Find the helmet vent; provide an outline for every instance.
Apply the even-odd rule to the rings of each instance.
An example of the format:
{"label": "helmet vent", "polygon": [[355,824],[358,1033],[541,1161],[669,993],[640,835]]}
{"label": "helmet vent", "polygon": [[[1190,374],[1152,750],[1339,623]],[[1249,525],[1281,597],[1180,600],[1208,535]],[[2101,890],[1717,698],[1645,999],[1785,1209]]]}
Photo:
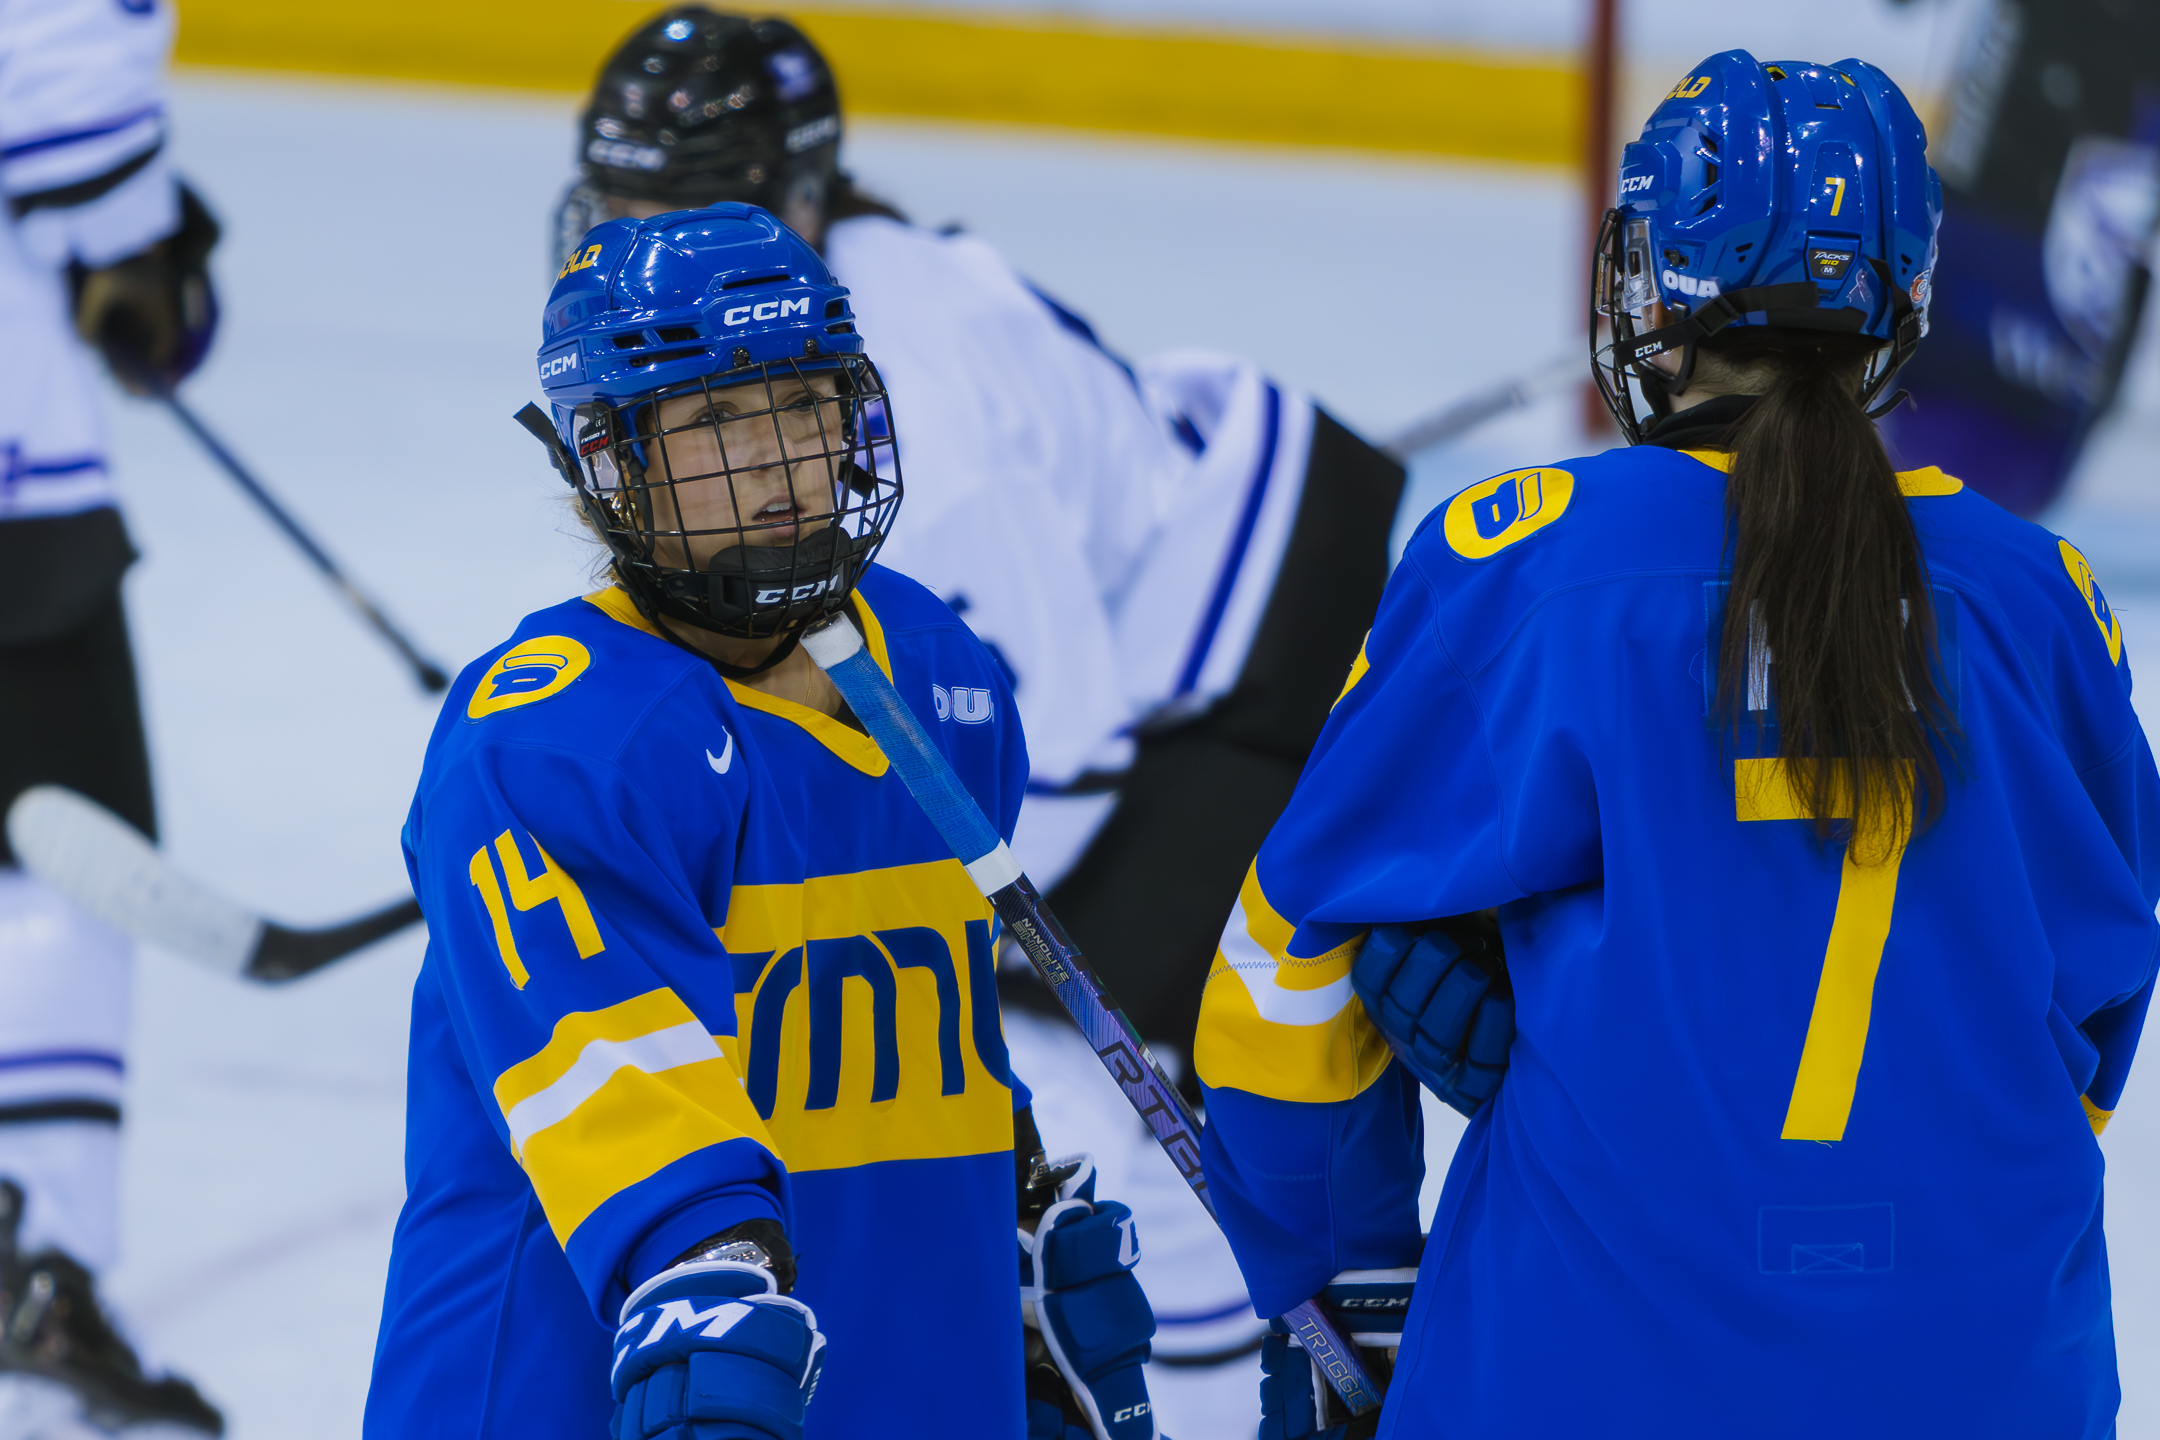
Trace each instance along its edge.
{"label": "helmet vent", "polygon": [[855,333],[855,327],[850,323],[829,324],[825,328],[825,333],[837,335],[851,334]]}
{"label": "helmet vent", "polygon": [[1781,82],[1787,79],[1787,74],[1782,67],[1775,65],[1766,65],[1764,69],[1767,76],[1774,81]]}
{"label": "helmet vent", "polygon": [[659,342],[672,344],[695,343],[702,338],[698,329],[693,326],[670,326],[659,328],[656,332]]}
{"label": "helmet vent", "polygon": [[636,369],[663,365],[683,360],[704,357],[706,353],[701,347],[683,350],[657,351],[651,354],[637,357],[630,362]]}
{"label": "helmet vent", "polygon": [[784,273],[759,277],[745,278],[727,282],[721,287],[725,291],[732,291],[747,288],[787,282],[791,277]]}
{"label": "helmet vent", "polygon": [[1718,197],[1714,192],[1705,194],[1696,209],[1695,213],[1698,217],[1707,213],[1717,205]]}
{"label": "helmet vent", "polygon": [[641,348],[654,342],[642,332],[633,332],[626,334],[619,334],[613,337],[612,344],[617,350],[629,350]]}
{"label": "helmet vent", "polygon": [[845,300],[835,299],[827,302],[825,309],[825,318],[829,320],[845,313],[846,305]]}

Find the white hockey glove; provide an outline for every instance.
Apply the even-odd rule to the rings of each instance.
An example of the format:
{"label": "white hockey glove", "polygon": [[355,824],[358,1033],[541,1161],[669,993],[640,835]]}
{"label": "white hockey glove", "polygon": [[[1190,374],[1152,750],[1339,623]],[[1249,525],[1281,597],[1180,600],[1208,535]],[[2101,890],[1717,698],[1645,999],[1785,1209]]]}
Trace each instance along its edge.
{"label": "white hockey glove", "polygon": [[[1036,1160],[1029,1184],[1023,1187],[1019,1256],[1029,1355],[1028,1440],[1160,1440],[1144,1378],[1155,1324],[1149,1303],[1132,1271],[1140,1256],[1135,1224],[1126,1205],[1094,1199],[1093,1157],[1082,1155],[1051,1163]],[[1051,1365],[1063,1386],[1040,1383]]]}

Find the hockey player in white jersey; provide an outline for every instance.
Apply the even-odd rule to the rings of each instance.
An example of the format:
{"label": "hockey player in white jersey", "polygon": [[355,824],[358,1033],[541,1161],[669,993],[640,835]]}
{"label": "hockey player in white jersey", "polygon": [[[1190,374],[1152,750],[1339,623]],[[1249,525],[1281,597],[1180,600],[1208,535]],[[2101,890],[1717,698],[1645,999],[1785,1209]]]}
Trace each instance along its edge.
{"label": "hockey player in white jersey", "polygon": [[[1379,600],[1402,471],[1299,394],[1235,357],[1186,351],[1129,365],[1102,347],[1084,321],[1031,286],[980,238],[917,228],[839,169],[840,99],[822,56],[793,25],[689,6],[654,15],[606,61],[579,130],[580,177],[556,217],[563,255],[592,222],[737,199],[767,206],[819,248],[880,345],[879,369],[909,421],[902,439],[911,513],[888,556],[947,600],[1006,666],[1026,723],[1033,771],[1013,848],[1159,1054],[1189,1051],[1202,982],[1247,861],[1285,801]],[[1045,993],[1025,974],[1009,979],[1005,1001],[1016,1066],[1036,1085],[1044,1132],[1093,1151],[1150,1236],[1140,1272],[1157,1314],[1157,1362],[1214,1364],[1257,1349],[1261,1330],[1224,1246]]]}
{"label": "hockey player in white jersey", "polygon": [[[119,581],[133,557],[108,471],[88,339],[132,389],[172,385],[196,366],[209,342],[216,314],[204,265],[217,225],[167,165],[162,74],[174,19],[162,0],[0,0],[0,183],[8,208],[0,227],[0,635],[0,814],[21,790],[41,782],[73,787],[154,834],[150,778]],[[0,1435],[50,1440],[152,1423],[215,1436],[222,1421],[184,1380],[149,1380],[96,1301],[92,1277],[112,1262],[117,1242],[117,1162],[131,966],[130,944],[18,870],[0,837]]]}

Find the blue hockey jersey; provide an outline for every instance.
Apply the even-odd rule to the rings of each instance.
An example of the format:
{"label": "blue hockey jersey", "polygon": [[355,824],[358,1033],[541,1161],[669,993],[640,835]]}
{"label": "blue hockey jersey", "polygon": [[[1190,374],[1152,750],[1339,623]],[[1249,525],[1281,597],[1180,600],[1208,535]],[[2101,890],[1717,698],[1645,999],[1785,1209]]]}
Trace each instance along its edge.
{"label": "blue hockey jersey", "polygon": [[[2080,553],[1929,469],[1900,476],[1930,570],[1948,700],[1962,730],[1940,819],[1915,834],[1884,834],[1875,865],[1802,819],[1774,749],[1735,745],[1715,710],[1727,456],[1641,447],[1481,481],[1429,517],[1412,542],[1294,798],[1257,857],[1208,982],[1194,1058],[1208,1095],[1208,1175],[1261,1313],[1280,1313],[1343,1268],[1419,1264],[1416,1089],[1363,1012],[1347,973],[1368,926],[1498,909],[1518,1015],[1510,1072],[1460,1142],[1432,1229],[1380,1436],[1525,1437],[2107,1436],[2117,1402],[2097,1134],[2118,1098],[2153,988],[2160,895],[2160,780],[2133,709],[2120,627]],[[1756,655],[1746,689],[1757,726],[1773,721],[1775,656]]]}
{"label": "blue hockey jersey", "polygon": [[[818,712],[735,683],[654,632],[619,589],[532,614],[509,643],[469,666],[452,691],[430,743],[403,843],[431,938],[415,994],[408,1090],[407,1201],[397,1227],[365,1430],[381,1440],[433,1437],[595,1440],[609,1432],[609,1340],[627,1292],[697,1242],[757,1216],[784,1223],[829,1348],[809,1436],[1023,1434],[1020,1300],[1013,1266],[1015,1097],[995,1004],[992,912],[868,737]],[[1023,740],[999,669],[947,606],[900,575],[873,567],[853,602],[870,651],[1008,837],[1028,773]],[[923,1334],[970,1361],[965,1385],[922,1357]]]}

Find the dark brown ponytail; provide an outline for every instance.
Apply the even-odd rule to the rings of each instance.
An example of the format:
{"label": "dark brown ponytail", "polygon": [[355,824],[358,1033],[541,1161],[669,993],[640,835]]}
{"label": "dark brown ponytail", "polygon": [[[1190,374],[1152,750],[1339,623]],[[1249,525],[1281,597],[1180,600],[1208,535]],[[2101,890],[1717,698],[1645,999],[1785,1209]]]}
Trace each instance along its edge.
{"label": "dark brown ponytail", "polygon": [[[1764,753],[1749,711],[1769,697],[1793,804],[1828,839],[1838,818],[1858,817],[1850,853],[1860,863],[1880,863],[1944,803],[1944,778],[1933,740],[1951,741],[1957,725],[1937,689],[1937,641],[1931,591],[1911,515],[1878,434],[1857,400],[1859,376],[1876,342],[1859,336],[1735,335],[1711,351],[1716,368],[1747,369],[1770,378],[1759,399],[1733,430],[1727,500],[1732,569],[1719,649],[1719,711],[1741,755]],[[1765,650],[1771,678],[1761,683]]]}

